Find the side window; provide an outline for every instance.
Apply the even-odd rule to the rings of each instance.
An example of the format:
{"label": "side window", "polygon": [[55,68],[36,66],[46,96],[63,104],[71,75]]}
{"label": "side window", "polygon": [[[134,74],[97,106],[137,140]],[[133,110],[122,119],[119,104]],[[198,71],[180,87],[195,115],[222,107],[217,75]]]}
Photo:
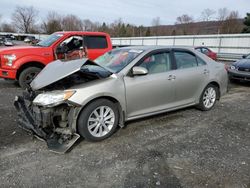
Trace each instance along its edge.
{"label": "side window", "polygon": [[152,74],[166,72],[170,70],[171,70],[171,65],[170,54],[167,52],[164,52],[155,54],[149,56],[145,59],[143,61],[139,66],[143,67],[147,69],[149,74]]}
{"label": "side window", "polygon": [[57,47],[55,51],[55,58],[57,59],[66,60],[64,61],[69,60],[79,59],[81,58],[85,55],[83,51],[83,37],[81,36],[77,36],[77,35],[75,36],[71,36],[62,41]]}
{"label": "side window", "polygon": [[63,41],[60,45],[60,46],[65,48],[67,52],[69,52],[75,50],[79,50],[83,45],[83,38],[80,36],[72,36],[68,38]]}
{"label": "side window", "polygon": [[198,66],[201,66],[206,65],[206,62],[199,57],[197,57]]}
{"label": "side window", "polygon": [[202,48],[202,53],[207,54],[209,53],[209,50],[206,48]]}
{"label": "side window", "polygon": [[195,67],[197,66],[197,63],[196,56],[190,53],[186,52],[174,52],[174,54],[177,66],[177,69],[182,69],[186,68]]}
{"label": "side window", "polygon": [[105,36],[85,36],[84,40],[85,44],[88,49],[104,49],[108,48],[108,46],[107,41]]}
{"label": "side window", "polygon": [[201,48],[196,48],[196,50],[202,53],[202,52]]}

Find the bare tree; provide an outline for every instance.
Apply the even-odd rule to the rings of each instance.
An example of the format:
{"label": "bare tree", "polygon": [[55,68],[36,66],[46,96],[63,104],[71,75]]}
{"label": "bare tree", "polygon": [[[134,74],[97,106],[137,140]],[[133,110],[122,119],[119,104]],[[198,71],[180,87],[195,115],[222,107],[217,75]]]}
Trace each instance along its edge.
{"label": "bare tree", "polygon": [[186,14],[183,15],[176,18],[176,24],[179,25],[180,23],[182,31],[184,35],[189,34],[193,34],[192,30],[194,29],[191,27],[193,20],[192,16],[190,16]]}
{"label": "bare tree", "polygon": [[15,25],[18,30],[18,31],[26,33],[30,33],[30,32],[33,28],[35,24],[37,15],[38,15],[38,11],[31,6],[29,7],[23,7],[17,6],[13,14],[12,15],[12,21],[14,25]]}
{"label": "bare tree", "polygon": [[239,33],[241,32],[243,28],[242,21],[239,20],[240,17],[238,11],[231,11],[227,17],[226,18],[223,25],[222,24],[221,32],[224,33],[230,34],[233,33]]}
{"label": "bare tree", "polygon": [[62,29],[66,31],[81,31],[83,27],[81,26],[83,26],[82,21],[76,16],[71,14],[66,16],[62,19]]}
{"label": "bare tree", "polygon": [[4,32],[12,32],[12,33],[16,32],[15,28],[10,24],[6,23],[2,23],[1,26],[1,31]]}
{"label": "bare tree", "polygon": [[212,20],[212,16],[217,12],[211,9],[207,8],[208,9],[204,9],[201,14],[201,17],[202,21],[208,21]]}
{"label": "bare tree", "polygon": [[120,30],[122,26],[123,22],[121,18],[118,19],[114,21],[114,22],[110,24],[111,30],[111,35],[117,37],[121,36],[120,35]]}
{"label": "bare tree", "polygon": [[160,17],[155,17],[157,18],[153,18],[152,22],[152,26],[158,26],[162,23],[160,21]]}
{"label": "bare tree", "polygon": [[218,15],[217,20],[219,21],[223,21],[227,18],[229,14],[229,10],[226,8],[220,8],[218,11]]}
{"label": "bare tree", "polygon": [[[1,22],[1,18],[2,16],[0,14],[0,24]],[[1,32],[2,28],[0,25],[0,30]]]}
{"label": "bare tree", "polygon": [[176,24],[187,24],[193,22],[193,20],[192,16],[186,15],[188,14],[183,14],[183,15],[176,18]]}
{"label": "bare tree", "polygon": [[230,11],[226,8],[222,8],[218,10],[218,18],[217,18],[219,22],[218,33],[223,33],[227,34],[234,33],[240,33],[243,27],[242,22],[240,19],[239,21],[240,17],[238,11]]}
{"label": "bare tree", "polygon": [[88,31],[93,31],[94,29],[94,23],[88,19],[84,19],[82,23],[83,23],[83,30]]}
{"label": "bare tree", "polygon": [[153,26],[151,30],[151,34],[154,35],[158,36],[160,33],[160,23],[161,25],[160,17],[155,17],[157,18],[153,18],[152,22],[152,26]]}
{"label": "bare tree", "polygon": [[45,21],[43,21],[42,26],[42,28],[44,32],[49,34],[53,33],[57,31],[61,31],[62,29],[62,23],[61,25],[62,20],[61,18],[62,16],[53,11],[49,12]]}

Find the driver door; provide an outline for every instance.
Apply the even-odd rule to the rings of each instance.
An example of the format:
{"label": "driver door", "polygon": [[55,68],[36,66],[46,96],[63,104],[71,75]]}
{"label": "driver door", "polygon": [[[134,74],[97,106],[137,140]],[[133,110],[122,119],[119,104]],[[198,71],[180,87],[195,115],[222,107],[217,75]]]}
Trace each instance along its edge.
{"label": "driver door", "polygon": [[83,51],[83,38],[84,37],[75,35],[76,36],[71,36],[60,43],[56,49],[56,51],[55,53],[56,59],[69,60],[79,59],[83,57],[84,56]]}
{"label": "driver door", "polygon": [[145,68],[148,70],[148,74],[143,76],[128,76],[124,77],[124,79],[126,90],[127,110],[128,118],[132,118],[138,116],[162,111],[173,106],[174,96],[175,91],[173,81],[172,68],[172,64],[169,51],[158,51],[151,54],[146,57],[136,66],[140,66]]}

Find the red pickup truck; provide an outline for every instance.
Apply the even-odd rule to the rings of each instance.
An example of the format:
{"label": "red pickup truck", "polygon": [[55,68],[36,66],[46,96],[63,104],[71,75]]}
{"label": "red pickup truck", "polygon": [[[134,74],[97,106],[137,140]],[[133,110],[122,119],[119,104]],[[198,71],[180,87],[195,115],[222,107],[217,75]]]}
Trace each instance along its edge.
{"label": "red pickup truck", "polygon": [[91,32],[71,31],[69,32],[57,32],[49,36],[49,37],[33,46],[20,46],[5,48],[0,49],[0,78],[10,79],[14,80],[18,80],[19,84],[22,88],[26,88],[27,86],[40,71],[44,67],[49,63],[53,61],[58,59],[67,60],[77,59],[86,56],[90,59],[93,60],[108,51],[112,49],[112,45],[110,37],[108,34],[100,32]]}

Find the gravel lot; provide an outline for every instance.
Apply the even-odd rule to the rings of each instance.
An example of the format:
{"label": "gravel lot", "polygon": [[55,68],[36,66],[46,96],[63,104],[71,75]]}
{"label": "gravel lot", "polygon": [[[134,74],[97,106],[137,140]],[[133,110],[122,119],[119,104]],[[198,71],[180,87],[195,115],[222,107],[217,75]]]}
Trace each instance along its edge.
{"label": "gravel lot", "polygon": [[64,155],[60,155],[49,152],[46,147],[45,143],[33,138],[27,133],[16,126],[16,113],[13,106],[14,96],[21,93],[21,89],[12,83],[0,79],[0,183],[0,187],[121,187],[209,187],[250,188],[250,182],[250,84],[231,84],[229,93],[218,102],[214,109],[208,112],[202,112],[193,108],[189,108],[127,123],[126,127],[117,131],[112,137],[102,142],[92,143],[82,140],[74,147],[72,151]]}

